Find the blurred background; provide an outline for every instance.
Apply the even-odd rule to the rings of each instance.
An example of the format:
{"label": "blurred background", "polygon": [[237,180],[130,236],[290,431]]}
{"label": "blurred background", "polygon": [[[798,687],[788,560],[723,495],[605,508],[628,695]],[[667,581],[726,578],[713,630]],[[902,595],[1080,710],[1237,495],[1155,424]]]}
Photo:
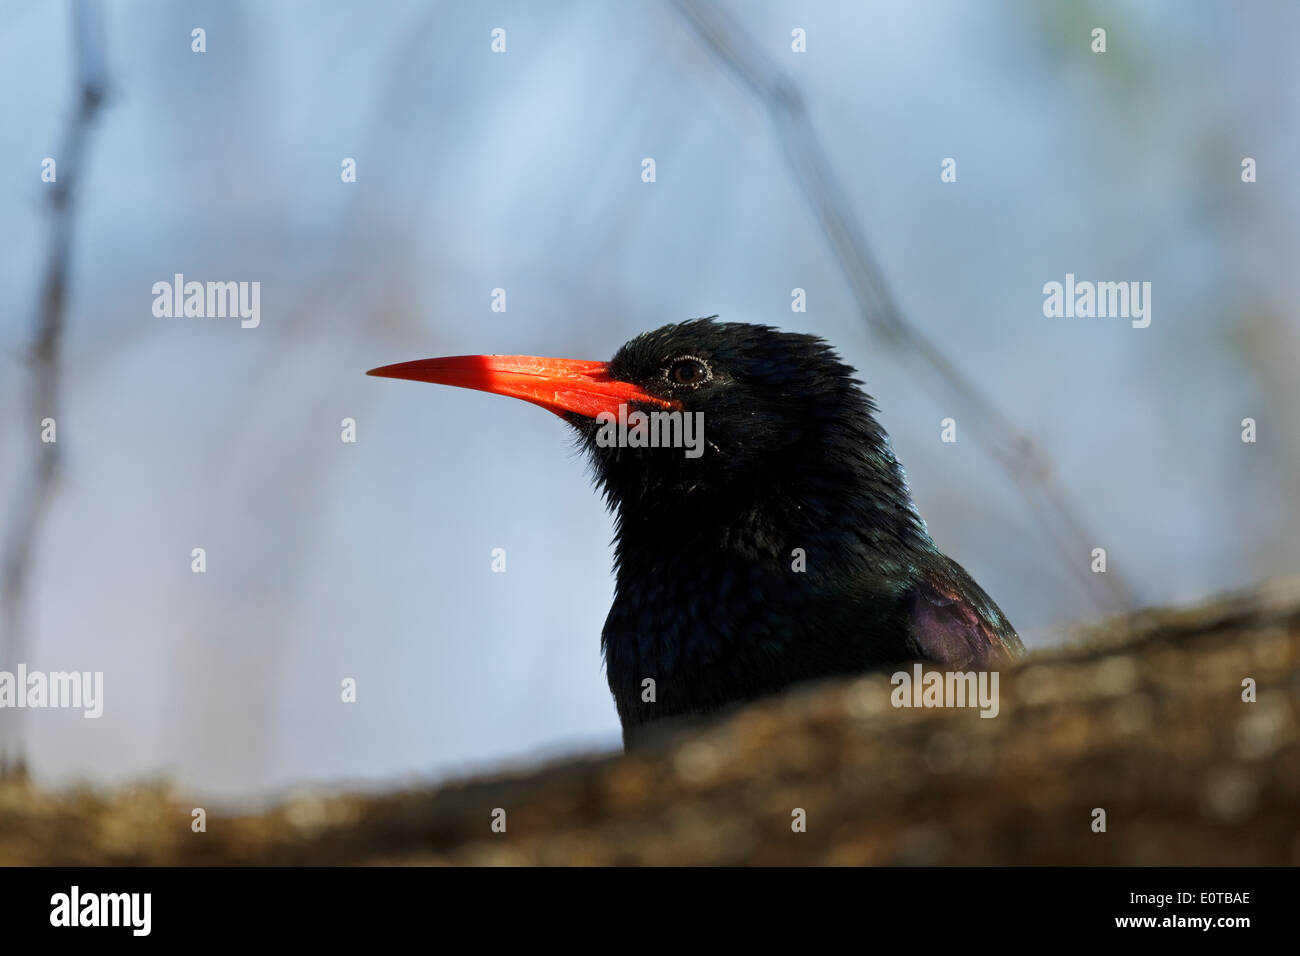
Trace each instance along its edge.
{"label": "blurred background", "polygon": [[[322,2],[64,3],[0,0],[0,525],[6,601],[0,668],[104,671],[104,717],[54,710],[2,713],[38,781],[107,783],[160,774],[216,800],[251,801],[301,785],[380,786],[619,746],[618,723],[603,676],[598,639],[611,596],[610,521],[563,424],[537,407],[484,394],[364,377],[372,366],[442,354],[501,352],[605,359],[637,332],[704,314],[825,335],[862,372],[935,540],[990,592],[1033,647],[1058,639],[1059,627],[1125,606],[1190,601],[1300,566],[1297,272],[1300,6],[1293,3],[888,2],[697,4]],[[899,314],[1035,447],[1081,521],[1063,548],[1025,497],[1030,476],[999,464],[997,429],[980,436],[968,392],[945,388],[865,304],[837,217],[885,278]],[[190,280],[261,282],[261,326],[225,319],[154,317],[152,285],[181,272]],[[1043,284],[1079,279],[1152,282],[1152,323],[1043,317]],[[57,406],[57,469],[39,440],[45,400]],[[58,207],[40,172],[51,156],[71,200]],[[1112,589],[1099,588],[1090,568],[1092,547],[1106,548]],[[708,25],[731,22],[732,57],[707,39]],[[77,119],[86,80],[104,99]],[[340,703],[343,679],[357,680],[357,703]],[[1257,160],[1258,182],[1242,183],[1242,158]],[[939,441],[945,417],[957,420],[958,442]],[[1244,417],[1258,421],[1258,442],[1241,442]],[[356,419],[357,443],[340,441],[342,419]],[[806,289],[807,312],[791,312],[791,289]],[[956,159],[957,183],[940,182],[944,158]],[[507,573],[492,573],[492,549],[506,549]],[[1107,52],[1091,51],[1093,27],[1107,30]],[[191,51],[193,28],[206,30],[206,53]],[[356,183],[341,181],[343,159],[356,159]],[[190,571],[196,547],[206,549],[207,572]]]}

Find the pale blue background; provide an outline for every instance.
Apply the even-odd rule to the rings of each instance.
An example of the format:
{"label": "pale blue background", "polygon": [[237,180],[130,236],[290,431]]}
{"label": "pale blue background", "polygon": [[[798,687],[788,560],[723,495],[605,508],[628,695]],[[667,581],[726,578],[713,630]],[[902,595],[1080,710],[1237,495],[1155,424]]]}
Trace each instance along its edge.
{"label": "pale blue background", "polygon": [[[611,594],[610,523],[562,424],[539,409],[493,396],[364,377],[372,365],[442,354],[506,351],[604,359],[635,332],[704,313],[828,336],[867,379],[935,539],[977,576],[1033,645],[1053,626],[1093,616],[1081,592],[1054,563],[1013,487],[967,434],[941,445],[938,421],[964,411],[927,391],[867,329],[760,108],[666,4],[653,3],[119,3],[108,4],[105,45],[113,90],[87,157],[68,317],[65,400],[59,425],[67,475],[44,530],[34,574],[32,667],[106,671],[105,717],[95,723],[61,711],[32,715],[32,769],[51,783],[170,774],[184,787],[225,798],[269,794],[302,783],[379,785],[618,744],[597,642]],[[900,302],[1044,449],[1085,510],[1110,558],[1147,603],[1184,601],[1295,569],[1300,551],[1296,300],[1300,7],[1293,3],[733,3],[766,50],[795,78]],[[71,28],[64,3],[0,0],[0,518],[8,517],[37,432],[19,402],[49,227],[39,161],[57,152],[72,100]],[[153,318],[150,286],[180,271],[195,279],[262,281],[262,327],[221,320]],[[1041,286],[1065,276],[1153,282],[1153,324],[1043,318]],[[343,676],[358,678],[360,702],[338,703]],[[1094,25],[1109,28],[1109,53],[1088,51]],[[1259,419],[1259,444],[1240,443],[1240,419]],[[359,444],[338,441],[343,416],[359,420]],[[1241,157],[1258,159],[1259,183],[1240,183]],[[959,183],[940,184],[939,162],[956,156]],[[342,157],[358,159],[359,183],[339,182]],[[190,53],[191,27],[206,27],[208,53]],[[488,51],[494,26],[507,28],[508,54]],[[509,573],[490,573],[492,548],[507,548]],[[789,52],[794,26],[808,30],[808,54]],[[808,313],[789,312],[794,286],[808,289]],[[191,574],[189,553],[207,548],[208,574]],[[658,183],[640,182],[642,157],[657,158]],[[509,290],[506,315],[488,309],[496,286]]]}

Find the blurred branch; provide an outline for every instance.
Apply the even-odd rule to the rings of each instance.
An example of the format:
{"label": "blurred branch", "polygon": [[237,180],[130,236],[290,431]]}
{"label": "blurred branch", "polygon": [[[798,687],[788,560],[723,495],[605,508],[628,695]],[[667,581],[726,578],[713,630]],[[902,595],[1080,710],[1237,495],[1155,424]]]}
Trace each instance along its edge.
{"label": "blurred branch", "polygon": [[[28,783],[0,784],[0,866],[453,864],[592,865],[1294,865],[1300,862],[1300,697],[1300,578],[1197,604],[1112,618],[1002,673],[997,718],[985,720],[965,708],[895,708],[885,674],[804,686],[626,756],[576,758],[527,772],[377,793],[303,792],[262,812],[210,810],[206,833],[192,831],[195,802],[160,782],[108,791],[45,792]],[[813,826],[791,838],[792,807],[804,807]],[[1094,807],[1106,807],[1112,834],[1092,832]],[[1244,674],[1256,681],[1257,701],[1247,704],[1240,697]],[[509,813],[506,832],[489,829],[496,807]]]}
{"label": "blurred branch", "polygon": [[[76,101],[56,164],[55,181],[49,185],[51,229],[32,349],[28,358],[31,376],[24,433],[31,436],[31,429],[45,417],[57,419],[60,391],[60,357],[66,313],[67,288],[74,237],[74,192],[79,180],[91,129],[105,96],[100,10],[95,0],[75,0],[73,11],[76,77]],[[8,670],[25,659],[27,650],[26,615],[29,575],[40,530],[57,486],[60,464],[58,442],[37,442],[32,471],[25,482],[20,483],[0,563],[0,669]],[[24,762],[17,710],[8,710],[6,723],[0,727],[0,775],[24,772]]]}
{"label": "blurred branch", "polygon": [[1099,609],[1120,610],[1136,606],[1136,596],[1114,569],[1103,575],[1079,573],[1100,538],[1092,533],[1067,490],[1058,482],[1047,458],[1028,435],[1019,430],[943,350],[903,314],[867,244],[846,190],[832,169],[796,84],[718,4],[707,0],[675,0],[680,13],[722,63],[740,79],[768,111],[793,176],[804,193],[830,243],[865,320],[877,334],[938,391],[963,403],[964,415],[983,447],[1019,488],[1071,580],[1079,583]]}

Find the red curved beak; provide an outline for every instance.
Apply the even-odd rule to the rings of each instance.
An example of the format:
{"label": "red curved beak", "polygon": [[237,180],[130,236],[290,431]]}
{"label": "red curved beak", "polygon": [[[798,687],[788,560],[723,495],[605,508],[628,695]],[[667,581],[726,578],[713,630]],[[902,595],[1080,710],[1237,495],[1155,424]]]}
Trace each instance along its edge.
{"label": "red curved beak", "polygon": [[612,377],[605,362],[511,355],[468,355],[425,359],[380,367],[367,371],[369,375],[449,385],[501,394],[531,402],[561,416],[576,414],[592,418],[604,411],[618,416],[619,406],[639,403],[664,408],[681,408],[680,403],[656,396],[635,385]]}

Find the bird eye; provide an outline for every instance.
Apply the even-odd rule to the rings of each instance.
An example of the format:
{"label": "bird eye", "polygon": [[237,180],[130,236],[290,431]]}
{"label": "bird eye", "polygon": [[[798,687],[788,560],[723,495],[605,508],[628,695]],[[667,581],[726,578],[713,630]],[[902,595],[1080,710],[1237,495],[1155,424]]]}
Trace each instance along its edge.
{"label": "bird eye", "polygon": [[698,359],[688,357],[676,360],[668,367],[667,374],[670,381],[676,385],[689,386],[696,386],[708,381],[710,374],[708,367]]}

